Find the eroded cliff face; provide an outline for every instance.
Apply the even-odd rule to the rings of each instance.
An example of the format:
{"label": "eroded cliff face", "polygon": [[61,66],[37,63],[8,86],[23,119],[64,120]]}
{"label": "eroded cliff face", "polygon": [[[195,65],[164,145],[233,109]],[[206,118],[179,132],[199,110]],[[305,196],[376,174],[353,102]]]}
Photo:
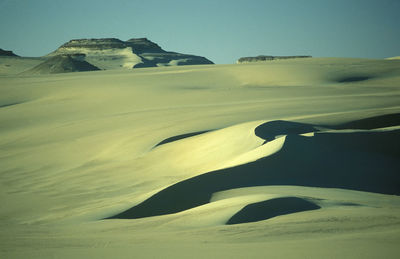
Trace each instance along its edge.
{"label": "eroded cliff face", "polygon": [[103,38],[99,39],[77,39],[71,40],[61,46],[55,51],[48,55],[68,54],[75,53],[80,50],[83,52],[92,52],[108,50],[115,49],[120,49],[131,48],[134,53],[138,54],[146,52],[165,52],[156,43],[152,42],[146,38],[134,38],[127,41],[122,41],[118,39],[114,38]]}
{"label": "eroded cliff face", "polygon": [[134,38],[124,41],[114,38],[103,38],[101,39],[75,39],[68,42],[59,47],[58,49],[46,56],[68,55],[75,54],[84,54],[87,62],[101,69],[112,69],[127,68],[127,69],[143,67],[169,66],[184,65],[211,64],[214,63],[204,57],[165,51],[155,43],[145,38]]}
{"label": "eroded cliff face", "polygon": [[259,55],[261,56],[251,57],[243,57],[237,60],[238,65],[239,64],[241,63],[260,62],[276,60],[289,59],[306,58],[310,58],[313,56],[305,56],[307,55],[301,56],[271,56]]}

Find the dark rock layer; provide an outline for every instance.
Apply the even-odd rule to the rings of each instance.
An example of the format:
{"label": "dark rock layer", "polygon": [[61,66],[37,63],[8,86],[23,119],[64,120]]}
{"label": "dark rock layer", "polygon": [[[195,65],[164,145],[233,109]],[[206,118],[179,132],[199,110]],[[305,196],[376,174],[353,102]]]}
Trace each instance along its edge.
{"label": "dark rock layer", "polygon": [[15,54],[11,51],[4,50],[0,48],[0,56],[12,56],[17,57],[19,56]]}
{"label": "dark rock layer", "polygon": [[63,73],[74,72],[91,71],[100,70],[100,69],[84,60],[84,55],[80,54],[75,54],[73,55],[59,55],[52,57],[48,59],[42,63],[29,70],[24,73],[29,74],[44,74]]}
{"label": "dark rock layer", "polygon": [[100,39],[77,39],[71,40],[63,45],[53,53],[57,53],[74,49],[78,48],[82,48],[94,50],[119,49],[123,49],[131,46],[133,52],[137,54],[148,52],[166,52],[160,48],[156,43],[152,42],[146,38],[134,38],[127,41],[122,41],[118,39],[114,38],[102,38]]}
{"label": "dark rock layer", "polygon": [[288,59],[305,58],[310,58],[313,56],[269,56],[259,55],[261,56],[251,57],[243,57],[238,60],[237,63],[257,62],[264,61],[280,60],[284,59]]}

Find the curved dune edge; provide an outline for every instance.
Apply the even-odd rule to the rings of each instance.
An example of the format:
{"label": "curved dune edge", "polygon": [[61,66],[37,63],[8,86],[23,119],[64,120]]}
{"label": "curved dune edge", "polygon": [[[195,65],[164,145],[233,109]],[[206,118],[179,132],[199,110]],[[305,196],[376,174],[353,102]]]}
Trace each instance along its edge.
{"label": "curved dune edge", "polygon": [[395,126],[399,126],[400,124],[400,113],[395,113],[393,114],[389,114],[378,116],[371,117],[353,121],[341,124],[334,127],[332,128],[339,129],[360,129],[369,130],[379,128],[385,128]]}
{"label": "curved dune edge", "polygon": [[172,137],[167,138],[156,144],[153,148],[176,141],[187,138],[202,134],[206,133],[212,130],[204,130],[206,131],[202,131],[187,133],[183,134],[174,136]]}
{"label": "curved dune edge", "polygon": [[[254,128],[254,134],[265,139],[264,144],[237,157],[232,157],[232,164],[222,168],[181,181],[162,190],[143,202],[123,212],[108,218],[132,219],[177,213],[209,203],[214,193],[237,188],[257,186],[282,185],[289,185],[328,188],[340,188],[368,192],[400,195],[400,184],[399,167],[397,162],[400,152],[397,144],[400,140],[400,130],[396,129],[351,131],[331,130],[325,132],[316,130],[311,135],[309,130],[319,126],[280,121],[273,121],[260,124]],[[387,125],[386,120],[381,124],[382,118],[397,118],[394,116],[386,116],[374,117],[375,125]],[[283,138],[280,133],[286,133]]]}
{"label": "curved dune edge", "polygon": [[[289,222],[308,221],[313,217],[319,218],[319,215],[331,215],[333,211],[365,210],[368,211],[374,210],[378,211],[390,207],[396,207],[400,204],[397,196],[392,196],[368,192],[364,192],[341,189],[294,186],[261,186],[240,188],[214,193],[209,203],[180,212],[172,214],[155,217],[138,219],[130,222],[134,224],[142,224],[146,221],[167,223],[167,225],[175,228],[196,229],[207,227],[227,226],[226,224],[231,217],[250,204],[262,202],[268,200],[287,197],[295,197],[309,201],[322,208],[317,211],[304,211],[300,213],[293,213],[281,215],[268,219],[266,223]],[[127,222],[125,220],[120,221],[120,223]]]}

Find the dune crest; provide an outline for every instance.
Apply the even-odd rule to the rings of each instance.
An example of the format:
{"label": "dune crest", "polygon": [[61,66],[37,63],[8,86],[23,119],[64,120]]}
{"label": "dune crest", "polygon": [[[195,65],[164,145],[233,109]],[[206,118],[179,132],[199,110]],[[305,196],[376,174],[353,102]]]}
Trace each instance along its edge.
{"label": "dune crest", "polygon": [[[397,144],[400,139],[400,130],[396,129],[380,131],[352,131],[348,132],[329,130],[327,132],[315,130],[321,126],[283,121],[270,121],[255,127],[254,134],[264,139],[265,143],[258,148],[233,159],[230,166],[185,180],[168,187],[136,206],[109,218],[139,218],[176,213],[206,204],[210,201],[213,193],[236,188],[269,185],[287,185],[332,188],[341,188],[353,190],[400,195],[400,177],[397,173],[400,169],[395,159],[400,156],[400,150]],[[376,125],[388,118],[394,118],[398,115],[385,115],[385,116],[366,119],[362,121],[374,121]],[[314,130],[314,136],[305,136],[301,135]],[[263,153],[258,150],[264,146],[268,151]],[[360,124],[351,122],[347,125]]]}

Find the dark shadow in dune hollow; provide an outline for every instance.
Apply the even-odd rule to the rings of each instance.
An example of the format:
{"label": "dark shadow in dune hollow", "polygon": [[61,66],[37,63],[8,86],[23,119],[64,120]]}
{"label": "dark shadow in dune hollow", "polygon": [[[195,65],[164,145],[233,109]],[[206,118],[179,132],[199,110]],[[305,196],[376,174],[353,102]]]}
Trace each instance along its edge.
{"label": "dark shadow in dune hollow", "polygon": [[338,79],[337,80],[338,83],[349,83],[354,82],[365,81],[370,79],[374,77],[370,76],[349,76],[351,77],[346,77]]}
{"label": "dark shadow in dune hollow", "polygon": [[[143,202],[121,213],[108,218],[132,219],[176,213],[208,203],[213,193],[236,188],[256,186],[279,185],[291,185],[330,188],[339,188],[387,194],[400,195],[400,166],[399,162],[400,152],[400,130],[380,132],[328,133],[317,133],[312,137],[305,137],[296,134],[308,132],[314,126],[303,124],[280,121],[278,122],[267,122],[256,129],[256,135],[270,141],[276,133],[283,134],[288,134],[283,148],[277,153],[250,163],[206,173],[180,182],[164,189]],[[284,126],[290,126],[288,131]]]}
{"label": "dark shadow in dune hollow", "polygon": [[265,140],[264,144],[269,141],[274,140],[276,136],[294,134],[300,134],[319,131],[313,125],[309,124],[279,120],[272,121],[262,124],[255,128],[255,135]]}
{"label": "dark shadow in dune hollow", "polygon": [[289,214],[299,212],[311,210],[315,210],[321,207],[311,202],[301,198],[295,197],[281,197],[277,198],[268,200],[247,205],[229,219],[226,224],[230,225],[233,224],[238,224],[250,222],[254,222],[269,219],[277,216]]}

